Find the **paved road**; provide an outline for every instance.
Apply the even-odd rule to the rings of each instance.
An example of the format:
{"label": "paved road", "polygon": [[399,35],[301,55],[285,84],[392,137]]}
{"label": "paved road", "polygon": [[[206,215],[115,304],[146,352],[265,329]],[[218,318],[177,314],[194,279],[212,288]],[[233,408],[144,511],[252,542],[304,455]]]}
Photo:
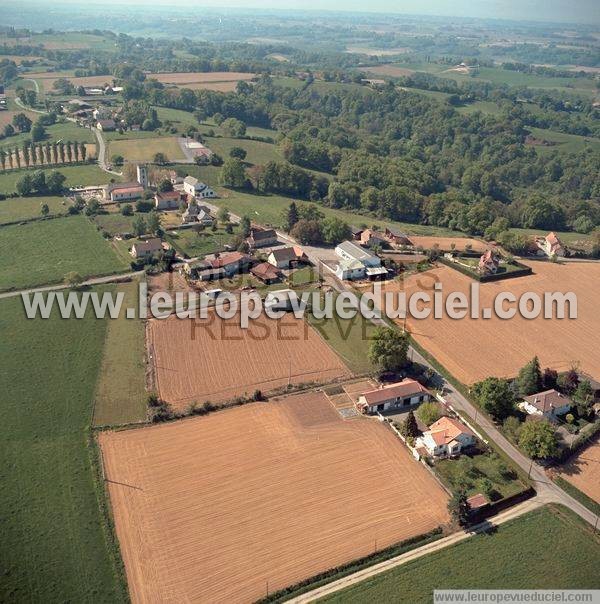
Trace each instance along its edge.
{"label": "paved road", "polygon": [[434,542],[422,546],[408,552],[366,568],[289,600],[289,604],[306,604],[332,594],[377,575],[432,553],[465,540],[474,535],[489,531],[492,526],[497,526],[538,508],[545,503],[542,499],[536,497],[511,508],[466,531],[459,531]]}
{"label": "paved road", "polygon": [[114,175],[121,176],[122,172],[114,171],[110,169],[106,159],[106,145],[101,133],[97,128],[90,128],[96,137],[98,148],[98,155],[97,159],[99,167],[106,172]]}
{"label": "paved road", "polygon": [[[102,277],[94,278],[83,282],[81,285],[86,286],[90,286],[115,282],[126,280],[144,274],[144,270]],[[24,294],[33,294],[39,292],[57,291],[69,288],[71,286],[64,284],[57,284],[41,287],[0,293],[0,299],[15,297]]]}

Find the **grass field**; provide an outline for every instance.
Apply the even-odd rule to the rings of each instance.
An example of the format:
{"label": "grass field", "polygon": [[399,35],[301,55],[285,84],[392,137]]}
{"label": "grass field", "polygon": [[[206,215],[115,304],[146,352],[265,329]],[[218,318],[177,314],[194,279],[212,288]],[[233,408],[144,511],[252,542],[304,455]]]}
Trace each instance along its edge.
{"label": "grass field", "polygon": [[356,374],[370,373],[375,370],[368,358],[369,345],[376,328],[374,324],[366,319],[359,313],[352,319],[342,319],[336,313],[334,319],[317,319],[308,312],[307,317],[308,322],[335,351],[343,360],[346,365]]}
{"label": "grass field", "polygon": [[171,161],[175,161],[185,159],[185,156],[176,137],[171,136],[167,137],[120,140],[113,140],[108,143],[108,157],[115,155],[120,155],[124,157],[126,161],[133,162],[151,162],[156,153],[162,153]]}
{"label": "grass field", "polygon": [[224,228],[220,227],[215,231],[208,228],[198,233],[189,228],[166,233],[165,239],[178,251],[189,257],[201,256],[225,250],[224,246],[232,243],[239,231],[239,227],[235,225],[232,234],[227,233]]}
{"label": "grass field", "polygon": [[92,218],[93,222],[101,228],[101,230],[105,231],[112,236],[126,232],[132,233],[133,229],[132,227],[135,216],[125,216],[118,212],[111,212],[106,214],[98,214]]}
{"label": "grass field", "polygon": [[0,231],[0,255],[3,261],[0,267],[0,290],[18,289],[59,282],[71,271],[75,271],[84,276],[98,276],[121,272],[129,267],[118,257],[86,216],[74,216],[3,227]]}
{"label": "grass field", "polygon": [[0,44],[14,45],[15,44],[32,44],[37,45],[42,44],[47,50],[63,50],[92,49],[108,51],[115,51],[115,42],[111,39],[99,35],[76,32],[66,32],[64,33],[37,33],[30,36],[16,38],[7,36],[0,36]]}
{"label": "grass field", "polygon": [[588,137],[558,132],[549,129],[533,128],[529,128],[533,136],[538,139],[547,141],[555,144],[550,146],[536,145],[535,148],[539,153],[549,153],[553,151],[558,151],[562,153],[567,153],[578,152],[587,149],[591,149],[595,151],[600,151],[600,139],[592,137]]}
{"label": "grass field", "polygon": [[478,101],[462,106],[458,107],[457,110],[460,113],[467,114],[471,114],[476,112],[480,112],[486,114],[496,115],[500,115],[501,111],[500,106],[496,103],[492,101]]}
{"label": "grass field", "polygon": [[[94,143],[95,139],[90,129],[81,127],[71,122],[59,123],[46,127],[47,136],[39,143],[43,144],[50,142],[61,140],[64,142],[75,142]],[[23,143],[31,141],[31,133],[23,133],[0,140],[0,149],[13,149],[16,147],[22,147]]]}
{"label": "grass field", "polygon": [[[226,207],[232,212],[240,216],[246,214],[252,219],[264,225],[279,227],[283,226],[283,214],[293,199],[277,195],[256,195],[222,188],[218,190],[220,197],[211,201],[216,205]],[[342,210],[336,210],[317,204],[319,209],[328,217],[337,217],[354,226],[366,225],[370,226],[376,225],[380,228],[387,226],[392,226],[416,235],[446,237],[465,237],[463,234],[440,227],[378,220],[372,217],[360,215]],[[294,200],[298,206],[307,205],[311,203]]]}
{"label": "grass field", "polygon": [[[565,232],[555,231],[555,232],[562,242],[568,246],[586,245],[590,240],[590,236],[591,235],[573,232]],[[510,228],[510,231],[522,235],[529,237],[542,236],[546,236],[549,232],[536,229]]]}
{"label": "grass field", "polygon": [[111,425],[142,421],[146,416],[145,369],[144,356],[145,338],[143,322],[139,318],[129,319],[125,318],[126,307],[139,308],[138,281],[116,285],[115,291],[124,293],[123,305],[119,318],[108,322],[103,355],[95,396],[93,423],[97,425]]}
{"label": "grass field", "polygon": [[159,426],[116,432],[103,432],[100,437],[117,529],[133,602],[187,602],[236,603],[253,602],[270,592],[403,540],[425,533],[447,522],[446,493],[385,425],[362,418],[344,421],[322,392],[313,391],[264,403],[254,403],[208,415]]}
{"label": "grass field", "polygon": [[[53,170],[57,170],[66,176],[66,186],[72,187],[103,184],[107,183],[110,179],[121,180],[119,176],[110,175],[103,171],[95,164],[85,164],[74,166],[62,166],[55,168],[46,168],[42,170],[47,173]],[[7,194],[15,192],[18,180],[22,178],[25,173],[32,173],[25,169],[0,173],[0,193]]]}
{"label": "grass field", "polygon": [[55,196],[45,197],[8,198],[4,200],[0,200],[0,224],[4,224],[32,218],[41,217],[40,209],[42,204],[47,204],[50,210],[49,215],[58,215],[65,214],[69,205],[64,197]]}
{"label": "grass field", "polygon": [[97,602],[101,601],[122,602],[127,600],[126,585],[118,580],[118,566],[111,556],[117,550],[108,546],[110,539],[99,506],[99,496],[94,485],[90,453],[87,446],[85,429],[90,425],[94,389],[100,366],[106,323],[93,318],[65,321],[54,315],[50,320],[25,320],[21,299],[0,300],[0,354],[3,418],[0,428],[0,455],[2,459],[0,502],[2,517],[0,564],[3,570],[0,585],[0,600],[4,602]]}
{"label": "grass field", "polygon": [[270,143],[252,140],[221,137],[207,137],[205,139],[205,144],[214,152],[220,155],[225,159],[228,159],[230,150],[234,147],[240,147],[247,151],[247,156],[244,161],[249,164],[265,164],[270,161],[285,161],[277,145]]}
{"label": "grass field", "polygon": [[323,599],[318,602],[350,604],[368,602],[388,602],[414,604],[431,603],[433,589],[599,589],[600,577],[596,569],[600,561],[600,538],[564,508],[546,507],[504,524],[494,534],[473,536],[467,540],[396,568]]}

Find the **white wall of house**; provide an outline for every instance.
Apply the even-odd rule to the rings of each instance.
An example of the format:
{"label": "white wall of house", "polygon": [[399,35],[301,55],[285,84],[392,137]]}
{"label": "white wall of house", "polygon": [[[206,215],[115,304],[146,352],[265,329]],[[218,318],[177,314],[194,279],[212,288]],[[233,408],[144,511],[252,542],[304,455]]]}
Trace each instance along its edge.
{"label": "white wall of house", "polygon": [[[419,393],[408,397],[404,397],[398,398],[394,397],[371,406],[368,406],[368,413],[374,413],[405,408],[417,405],[424,402],[428,402],[431,397],[426,393]],[[361,405],[366,405],[367,403],[364,396],[360,396],[357,402]]]}

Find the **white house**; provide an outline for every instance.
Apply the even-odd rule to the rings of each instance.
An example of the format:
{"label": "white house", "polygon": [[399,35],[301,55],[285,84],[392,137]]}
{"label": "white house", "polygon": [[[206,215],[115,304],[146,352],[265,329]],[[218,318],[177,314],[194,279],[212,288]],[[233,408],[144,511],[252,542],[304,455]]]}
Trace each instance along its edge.
{"label": "white house", "polygon": [[368,391],[359,396],[357,405],[363,413],[373,413],[396,410],[407,407],[410,407],[431,400],[431,393],[418,381],[411,379],[404,379],[403,381],[381,387],[380,388]]}
{"label": "white house", "polygon": [[536,415],[552,421],[556,420],[557,416],[564,415],[570,411],[573,404],[570,398],[553,389],[524,397],[523,402],[519,403],[518,407],[524,412],[530,415]]}
{"label": "white house", "polygon": [[138,164],[136,167],[137,182],[146,189],[149,185],[148,166],[142,164]]}
{"label": "white house", "polygon": [[181,196],[180,192],[176,191],[170,191],[166,192],[157,192],[154,197],[155,203],[155,208],[158,210],[171,210],[178,209],[181,202]]}
{"label": "white house", "polygon": [[428,430],[423,433],[423,436],[417,439],[417,447],[422,446],[426,449],[429,454],[436,457],[455,456],[460,454],[464,449],[474,445],[476,441],[475,435],[470,429],[457,419],[444,416],[431,425]]}
{"label": "white house", "polygon": [[306,261],[307,258],[302,249],[297,246],[293,246],[289,247],[281,248],[272,251],[267,258],[268,263],[280,269],[288,269],[295,263]]}
{"label": "white house", "polygon": [[357,260],[341,260],[337,267],[336,266],[335,275],[341,280],[356,280],[363,279],[366,274],[366,268],[364,264]]}
{"label": "white house", "polygon": [[564,257],[566,254],[566,249],[562,242],[554,232],[550,232],[546,237],[540,237],[535,240],[541,255],[545,255],[550,258],[555,257]]}
{"label": "white house", "polygon": [[158,238],[152,238],[145,241],[138,242],[133,244],[129,254],[135,258],[145,258],[150,256],[163,250],[162,241]]}
{"label": "white house", "polygon": [[194,198],[213,198],[217,197],[215,191],[207,185],[196,178],[191,176],[186,176],[183,181],[183,190]]}

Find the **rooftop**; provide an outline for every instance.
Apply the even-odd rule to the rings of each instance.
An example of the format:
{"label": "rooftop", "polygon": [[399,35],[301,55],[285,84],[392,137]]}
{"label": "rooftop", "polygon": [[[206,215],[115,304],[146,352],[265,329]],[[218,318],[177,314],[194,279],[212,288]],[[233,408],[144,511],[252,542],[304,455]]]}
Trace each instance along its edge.
{"label": "rooftop", "polygon": [[411,379],[404,379],[403,381],[392,384],[373,390],[365,392],[362,395],[369,406],[381,403],[381,402],[397,398],[403,398],[417,394],[429,394],[429,391],[418,381]]}
{"label": "rooftop", "polygon": [[376,256],[368,251],[351,241],[344,241],[338,245],[336,249],[341,251],[348,256],[356,260],[362,261],[373,258]]}
{"label": "rooftop", "polygon": [[524,400],[532,406],[542,412],[563,407],[567,404],[571,406],[572,402],[570,398],[553,389],[549,390],[524,397]]}
{"label": "rooftop", "polygon": [[431,425],[427,432],[438,446],[450,444],[453,441],[461,434],[467,434],[473,436],[475,435],[470,429],[457,419],[444,416]]}

